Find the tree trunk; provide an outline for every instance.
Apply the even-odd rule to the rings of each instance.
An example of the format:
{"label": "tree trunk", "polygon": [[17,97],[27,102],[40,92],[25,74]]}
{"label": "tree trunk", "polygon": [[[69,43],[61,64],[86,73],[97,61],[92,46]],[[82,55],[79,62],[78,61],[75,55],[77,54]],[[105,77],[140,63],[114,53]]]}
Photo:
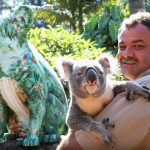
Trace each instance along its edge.
{"label": "tree trunk", "polygon": [[129,0],[129,3],[130,15],[136,13],[136,12],[145,11],[145,0]]}
{"label": "tree trunk", "polygon": [[76,21],[75,10],[71,9],[72,19],[71,17],[70,24],[74,32],[76,32],[76,23],[75,19]]}
{"label": "tree trunk", "polygon": [[79,30],[81,34],[83,31],[83,12],[82,8],[83,10],[82,5],[82,0],[79,0],[78,2],[79,16]]}

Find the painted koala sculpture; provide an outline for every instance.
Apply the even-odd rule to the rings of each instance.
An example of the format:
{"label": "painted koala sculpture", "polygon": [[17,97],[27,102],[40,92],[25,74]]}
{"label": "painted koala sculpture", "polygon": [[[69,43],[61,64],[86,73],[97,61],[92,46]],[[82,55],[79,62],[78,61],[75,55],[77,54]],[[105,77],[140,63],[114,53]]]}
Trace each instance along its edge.
{"label": "painted koala sculpture", "polygon": [[[134,92],[146,98],[150,98],[150,91],[147,89],[131,81],[127,81],[116,84],[116,81],[112,81],[109,74],[114,67],[109,63],[111,59],[111,64],[115,64],[112,61],[112,57],[104,57],[97,60],[81,60],[77,61],[64,59],[65,60],[60,61],[61,67],[58,67],[58,70],[64,79],[68,81],[70,85],[71,97],[68,113],[66,118],[66,122],[70,130],[78,130],[82,129],[88,132],[93,132],[103,139],[106,144],[110,145],[114,144],[114,140],[111,134],[107,128],[110,127],[114,127],[114,124],[107,118],[102,119],[102,121],[98,122],[93,119],[108,103],[112,101],[114,96],[119,93],[125,92],[127,99],[132,100],[135,98]],[[59,146],[61,147],[65,141],[63,139]]]}
{"label": "painted koala sculpture", "polygon": [[5,19],[0,22],[0,141],[3,142],[6,138],[14,137],[18,138],[22,137],[19,143],[25,146],[35,146],[40,144],[40,142],[53,142],[57,140],[64,131],[65,123],[65,118],[67,110],[67,103],[66,96],[60,81],[55,72],[33,46],[29,45],[27,41],[27,33],[32,24],[33,20],[33,12],[29,7],[25,6],[21,6],[8,18]]}

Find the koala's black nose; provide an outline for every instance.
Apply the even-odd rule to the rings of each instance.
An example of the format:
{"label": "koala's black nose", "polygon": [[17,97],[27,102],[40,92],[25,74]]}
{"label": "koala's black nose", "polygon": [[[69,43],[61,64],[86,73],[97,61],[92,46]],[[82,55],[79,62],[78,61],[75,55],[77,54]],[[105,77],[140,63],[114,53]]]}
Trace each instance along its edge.
{"label": "koala's black nose", "polygon": [[87,80],[94,81],[96,80],[97,76],[96,70],[94,68],[90,67],[88,68],[87,68],[86,72]]}

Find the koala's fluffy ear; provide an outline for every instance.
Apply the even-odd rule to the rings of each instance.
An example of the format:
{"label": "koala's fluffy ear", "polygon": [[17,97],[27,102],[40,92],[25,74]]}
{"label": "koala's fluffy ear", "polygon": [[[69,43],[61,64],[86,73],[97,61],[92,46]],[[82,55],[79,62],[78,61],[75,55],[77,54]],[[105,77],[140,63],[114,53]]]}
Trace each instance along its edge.
{"label": "koala's fluffy ear", "polygon": [[110,63],[108,58],[104,57],[105,58],[101,58],[98,60],[100,64],[101,64],[104,69],[104,72],[107,74],[111,73]]}
{"label": "koala's fluffy ear", "polygon": [[16,21],[16,23],[20,28],[20,30],[26,29],[30,28],[33,23],[34,19],[33,12],[31,8],[27,6],[23,5],[24,6],[20,6],[14,13],[13,12],[12,19]]}
{"label": "koala's fluffy ear", "polygon": [[101,58],[98,59],[98,61],[103,67],[106,74],[110,74],[113,73],[111,74],[115,73],[118,67],[117,61],[112,55],[108,54],[104,54]]}
{"label": "koala's fluffy ear", "polygon": [[73,69],[74,60],[70,59],[63,59],[61,58],[58,63],[57,65],[57,69],[61,77],[62,78],[68,81],[69,81],[70,77],[72,73]]}

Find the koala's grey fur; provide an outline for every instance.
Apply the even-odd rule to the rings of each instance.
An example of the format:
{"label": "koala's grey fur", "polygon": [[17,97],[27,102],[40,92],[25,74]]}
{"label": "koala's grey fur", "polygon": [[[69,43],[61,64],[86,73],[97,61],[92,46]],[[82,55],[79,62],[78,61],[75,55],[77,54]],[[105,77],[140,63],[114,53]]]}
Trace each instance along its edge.
{"label": "koala's grey fur", "polygon": [[61,64],[62,66],[60,73],[62,76],[63,72],[65,77],[68,81],[70,86],[71,98],[69,109],[67,115],[66,122],[70,130],[80,130],[80,129],[84,130],[88,132],[93,132],[102,137],[104,141],[108,144],[112,144],[114,142],[111,133],[106,129],[109,127],[114,127],[114,124],[113,124],[106,118],[99,122],[96,121],[92,118],[95,116],[113,99],[115,93],[116,94],[122,92],[126,90],[126,97],[130,99],[134,99],[133,92],[135,92],[147,98],[148,98],[150,94],[148,90],[130,81],[114,86],[112,83],[113,83],[109,77],[108,73],[112,71],[110,66],[109,59],[105,58],[101,58],[97,60],[82,60],[78,61],[68,60],[63,60]]}

